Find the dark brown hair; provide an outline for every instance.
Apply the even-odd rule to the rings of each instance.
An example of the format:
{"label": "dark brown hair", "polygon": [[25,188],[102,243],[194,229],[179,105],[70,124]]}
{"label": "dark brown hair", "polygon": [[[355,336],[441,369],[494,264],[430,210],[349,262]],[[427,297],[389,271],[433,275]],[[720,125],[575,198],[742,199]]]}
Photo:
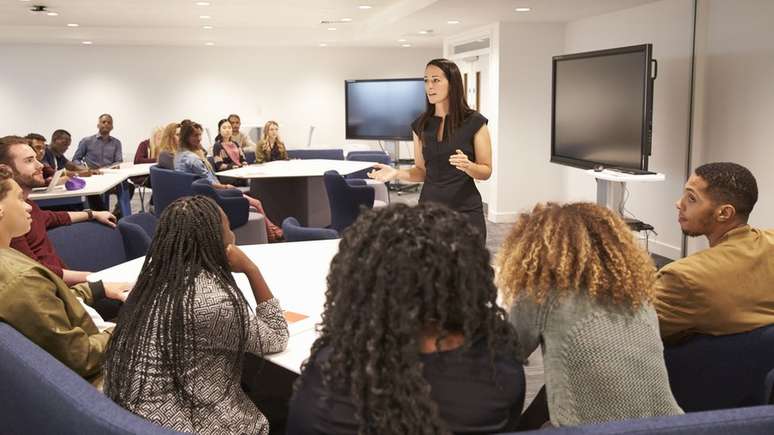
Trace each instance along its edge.
{"label": "dark brown hair", "polygon": [[31,145],[30,140],[19,136],[11,135],[0,138],[0,164],[4,164],[13,167],[13,164],[11,160],[10,151],[11,146],[20,144],[27,145]]}
{"label": "dark brown hair", "polygon": [[[459,128],[467,117],[475,111],[468,106],[465,97],[465,92],[461,74],[457,65],[452,61],[442,58],[432,60],[427,63],[426,68],[432,65],[437,67],[442,70],[449,83],[448,95],[449,103],[449,111],[446,123],[448,130],[448,136],[451,137],[456,129]],[[418,126],[420,140],[428,120],[435,115],[435,105],[430,103],[426,96],[426,110],[421,117]]]}

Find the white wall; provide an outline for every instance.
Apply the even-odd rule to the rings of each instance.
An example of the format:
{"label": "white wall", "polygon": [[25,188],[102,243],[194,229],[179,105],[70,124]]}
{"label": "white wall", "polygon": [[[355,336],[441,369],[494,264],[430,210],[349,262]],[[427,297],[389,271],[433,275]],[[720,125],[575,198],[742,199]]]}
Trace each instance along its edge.
{"label": "white wall", "polygon": [[[305,146],[310,124],[315,126],[313,147],[345,145],[344,110],[344,79],[422,77],[426,61],[441,54],[442,49],[368,48],[232,48],[6,46],[0,46],[0,58],[4,60],[0,73],[0,135],[38,132],[48,137],[56,128],[65,128],[73,134],[74,142],[69,154],[73,152],[80,137],[96,133],[97,116],[105,111],[114,115],[115,127],[113,134],[123,142],[125,159],[131,159],[138,143],[147,137],[154,126],[188,117],[215,131],[218,120],[233,112],[241,115],[243,125],[261,125],[269,118],[280,122],[283,139],[291,147]],[[374,142],[349,143],[353,147],[375,146]]]}
{"label": "white wall", "polygon": [[[694,120],[694,152],[693,167],[711,161],[733,161],[748,167],[756,177],[759,189],[759,200],[750,219],[751,224],[767,228],[774,227],[774,203],[771,199],[774,188],[774,151],[771,126],[774,117],[774,2],[767,0],[750,0],[731,2],[724,0],[704,0],[699,2],[698,19],[700,32],[697,33],[697,55],[698,59],[696,93],[701,110],[696,110]],[[690,253],[706,246],[706,240],[692,238],[689,248]]]}
{"label": "white wall", "polygon": [[550,150],[551,94],[551,68],[552,56],[562,53],[564,42],[564,25],[503,22],[499,24],[497,53],[499,65],[499,75],[494,75],[498,92],[498,121],[493,133],[497,139],[492,141],[496,148],[494,152],[494,166],[495,176],[489,192],[496,197],[490,208],[489,219],[498,222],[514,221],[518,213],[529,210],[538,202],[557,201],[563,198],[560,168],[549,163]]}
{"label": "white wall", "polygon": [[[686,176],[690,106],[690,78],[693,12],[693,2],[689,0],[665,0],[637,7],[568,23],[565,32],[565,54],[647,43],[653,43],[653,57],[658,60],[658,75],[654,88],[652,155],[649,162],[649,170],[666,174],[666,181],[658,183],[628,183],[630,193],[626,208],[630,214],[654,226],[658,234],[650,243],[650,251],[672,258],[679,258],[681,254],[682,235],[677,221],[674,203],[680,195]],[[565,201],[581,200],[594,201],[596,188],[594,179],[573,168],[562,168],[564,183]]]}

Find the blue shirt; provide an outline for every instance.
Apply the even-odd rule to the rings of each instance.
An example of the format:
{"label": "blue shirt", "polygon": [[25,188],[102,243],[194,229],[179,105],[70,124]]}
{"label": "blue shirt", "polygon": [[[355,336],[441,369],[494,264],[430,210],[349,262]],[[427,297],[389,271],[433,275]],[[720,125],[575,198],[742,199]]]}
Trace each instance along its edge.
{"label": "blue shirt", "polygon": [[205,178],[211,183],[219,183],[217,178],[210,168],[207,167],[202,159],[194,153],[188,150],[182,150],[176,154],[174,160],[174,169],[177,171],[193,174]]}
{"label": "blue shirt", "polygon": [[63,155],[57,155],[54,151],[47,147],[43,159],[43,163],[46,164],[55,170],[64,169],[66,164],[68,163],[68,159]]}
{"label": "blue shirt", "polygon": [[85,165],[91,168],[110,166],[123,161],[122,154],[122,144],[119,140],[111,136],[104,140],[99,134],[83,138],[79,143],[78,147],[72,159],[76,164]]}

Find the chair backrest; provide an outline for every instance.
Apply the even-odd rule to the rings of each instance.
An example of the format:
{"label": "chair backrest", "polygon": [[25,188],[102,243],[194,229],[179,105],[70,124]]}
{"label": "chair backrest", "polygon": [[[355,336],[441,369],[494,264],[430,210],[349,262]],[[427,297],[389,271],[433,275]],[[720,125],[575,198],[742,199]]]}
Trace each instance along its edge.
{"label": "chair backrest", "polygon": [[157,161],[157,165],[161,168],[165,169],[174,170],[174,156],[170,153],[166,151],[162,151],[158,156]]}
{"label": "chair backrest", "polygon": [[181,197],[193,195],[191,184],[200,177],[195,175],[183,172],[161,168],[157,165],[150,167],[150,175],[153,188],[153,197],[155,212],[156,216],[160,216],[164,209],[172,202]]}
{"label": "chair backrest", "polygon": [[46,232],[57,253],[69,269],[95,272],[119,264],[128,260],[128,256],[121,231],[93,221],[89,221],[55,228]]}
{"label": "chair backrest", "polygon": [[256,154],[255,150],[247,149],[243,149],[244,154],[245,156],[245,160],[248,164],[252,164],[256,162]]}
{"label": "chair backrest", "polygon": [[361,207],[373,208],[375,193],[372,187],[366,185],[358,186],[351,185],[336,171],[328,171],[324,173],[324,183],[328,197],[331,214],[331,228],[341,233],[356,220],[360,212]]}
{"label": "chair backrest", "polygon": [[295,217],[287,217],[282,223],[282,227],[285,240],[289,242],[335,239],[339,237],[339,235],[334,229],[302,227]]}
{"label": "chair backrest", "polygon": [[[388,154],[381,151],[352,151],[347,154],[347,160],[352,161],[360,161],[381,163],[387,165],[391,165],[392,161]],[[347,175],[346,179],[368,179],[367,174],[373,169],[370,168],[352,173]]]}
{"label": "chair backrest", "polygon": [[288,149],[288,159],[316,159],[339,160],[344,160],[343,149]]}
{"label": "chair backrest", "polygon": [[128,222],[124,219],[121,219],[118,224],[118,228],[123,237],[127,260],[132,260],[146,255],[150,247],[152,239],[141,226]]}
{"label": "chair backrest", "polygon": [[646,418],[600,424],[537,430],[525,432],[516,432],[511,435],[522,435],[526,434],[541,435],[698,435],[726,435],[733,434],[756,435],[768,435],[774,433],[774,406],[759,406],[743,408],[691,413],[675,416]]}
{"label": "chair backrest", "polygon": [[222,192],[215,189],[212,186],[206,179],[200,179],[192,183],[191,187],[194,194],[206,196],[214,200],[223,210],[229,219],[230,227],[232,230],[242,226],[248,221],[249,215],[249,202],[243,197],[241,192],[235,189],[233,193],[228,190]]}
{"label": "chair backrest", "polygon": [[768,404],[770,393],[766,389],[766,377],[774,367],[774,324],[744,333],[721,336],[698,335],[679,345],[665,347],[665,362],[669,373],[670,385],[676,400],[686,412],[731,408]]}
{"label": "chair backrest", "polygon": [[136,213],[122,218],[120,222],[126,222],[134,224],[139,226],[145,231],[149,238],[153,238],[155,234],[156,229],[158,222],[158,217],[150,213],[145,212],[143,213]]}
{"label": "chair backrest", "polygon": [[19,434],[29,433],[88,434],[131,434],[138,433],[158,435],[179,433],[161,427],[139,417],[117,405],[70,369],[7,324],[0,321],[0,419],[3,433]]}

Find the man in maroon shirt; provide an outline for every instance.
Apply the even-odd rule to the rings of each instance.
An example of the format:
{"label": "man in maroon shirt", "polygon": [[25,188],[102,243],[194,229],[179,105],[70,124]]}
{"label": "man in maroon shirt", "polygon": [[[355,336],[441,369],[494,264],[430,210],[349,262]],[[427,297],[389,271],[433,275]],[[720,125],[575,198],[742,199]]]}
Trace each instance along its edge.
{"label": "man in maroon shirt", "polygon": [[[47,235],[47,230],[58,226],[90,220],[95,220],[113,228],[117,225],[115,216],[106,211],[94,211],[88,210],[77,212],[55,212],[41,210],[34,201],[26,200],[32,207],[31,215],[32,222],[30,231],[25,236],[14,238],[11,242],[11,247],[33,259],[39,262],[61,277],[69,285],[85,282],[87,276],[92,272],[69,270],[57,254]],[[14,179],[22,189],[26,198],[33,188],[45,186],[45,182],[43,178],[43,166],[36,158],[36,153],[26,139],[10,140],[4,137],[0,144],[0,163],[10,166],[14,172]]]}

